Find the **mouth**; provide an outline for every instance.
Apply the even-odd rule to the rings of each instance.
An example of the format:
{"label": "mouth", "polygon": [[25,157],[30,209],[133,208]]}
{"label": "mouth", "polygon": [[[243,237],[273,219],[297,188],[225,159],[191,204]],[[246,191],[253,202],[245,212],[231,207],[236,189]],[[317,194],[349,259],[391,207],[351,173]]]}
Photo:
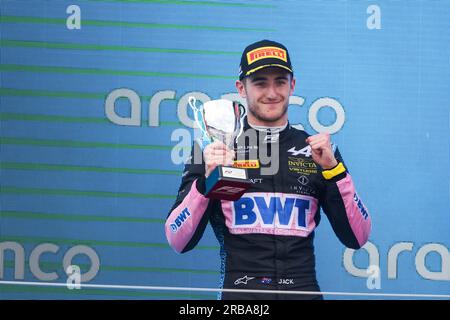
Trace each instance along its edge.
{"label": "mouth", "polygon": [[262,101],[263,104],[273,105],[274,104],[278,104],[282,102],[282,100],[277,100],[279,101]]}
{"label": "mouth", "polygon": [[273,108],[277,107],[283,102],[281,101],[271,101],[269,102],[262,102],[263,105]]}

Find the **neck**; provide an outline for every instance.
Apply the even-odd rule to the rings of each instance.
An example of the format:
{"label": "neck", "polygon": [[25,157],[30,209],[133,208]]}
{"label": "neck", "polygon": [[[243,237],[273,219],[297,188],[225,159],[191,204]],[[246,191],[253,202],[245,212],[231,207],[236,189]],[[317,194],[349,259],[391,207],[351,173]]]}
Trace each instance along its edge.
{"label": "neck", "polygon": [[249,120],[248,122],[250,126],[251,127],[256,130],[261,131],[269,131],[273,133],[279,132],[284,130],[287,126],[288,124],[287,119],[286,121],[283,125],[277,126],[272,126],[274,125],[269,126],[263,125],[256,125],[252,123]]}
{"label": "neck", "polygon": [[275,128],[282,127],[286,127],[288,122],[287,118],[284,117],[275,121],[271,122],[265,121],[260,120],[254,117],[249,113],[247,116],[247,120],[250,126],[255,127]]}

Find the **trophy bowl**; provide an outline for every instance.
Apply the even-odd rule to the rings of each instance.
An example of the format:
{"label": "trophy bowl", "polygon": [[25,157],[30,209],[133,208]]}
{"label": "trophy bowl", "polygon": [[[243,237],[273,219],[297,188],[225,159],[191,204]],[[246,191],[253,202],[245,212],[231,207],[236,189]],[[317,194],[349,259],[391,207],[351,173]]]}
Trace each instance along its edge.
{"label": "trophy bowl", "polygon": [[[190,97],[189,103],[194,112],[195,121],[202,133],[199,144],[203,150],[209,144],[215,141],[220,141],[226,145],[230,150],[234,150],[234,145],[243,129],[242,118],[245,108],[237,102],[224,99],[212,100],[205,103],[199,108],[195,106],[195,98]],[[205,183],[206,187],[205,196],[209,198],[234,201],[240,198],[251,185],[246,169],[227,166],[217,166],[206,179]]]}

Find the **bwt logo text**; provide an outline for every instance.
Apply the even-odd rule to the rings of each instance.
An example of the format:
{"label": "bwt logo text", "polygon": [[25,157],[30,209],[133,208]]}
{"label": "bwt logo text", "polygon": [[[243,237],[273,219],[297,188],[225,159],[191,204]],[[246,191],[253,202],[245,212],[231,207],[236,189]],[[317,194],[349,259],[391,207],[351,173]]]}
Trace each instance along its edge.
{"label": "bwt logo text", "polygon": [[175,220],[174,223],[170,224],[171,230],[174,233],[176,233],[183,224],[191,215],[188,209],[189,208],[185,208],[178,216]]}

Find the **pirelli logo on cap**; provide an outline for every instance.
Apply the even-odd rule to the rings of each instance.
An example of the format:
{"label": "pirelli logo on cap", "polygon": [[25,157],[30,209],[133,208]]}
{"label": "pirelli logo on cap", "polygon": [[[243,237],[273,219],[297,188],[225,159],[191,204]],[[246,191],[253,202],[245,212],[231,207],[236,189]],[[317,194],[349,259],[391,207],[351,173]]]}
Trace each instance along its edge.
{"label": "pirelli logo on cap", "polygon": [[256,49],[253,50],[247,53],[247,60],[249,65],[259,60],[267,58],[272,58],[279,59],[283,61],[287,62],[287,57],[286,50],[277,47],[273,47],[269,46],[270,47],[264,47]]}
{"label": "pirelli logo on cap", "polygon": [[235,161],[233,166],[237,168],[241,168],[256,169],[260,167],[259,160],[237,160]]}

